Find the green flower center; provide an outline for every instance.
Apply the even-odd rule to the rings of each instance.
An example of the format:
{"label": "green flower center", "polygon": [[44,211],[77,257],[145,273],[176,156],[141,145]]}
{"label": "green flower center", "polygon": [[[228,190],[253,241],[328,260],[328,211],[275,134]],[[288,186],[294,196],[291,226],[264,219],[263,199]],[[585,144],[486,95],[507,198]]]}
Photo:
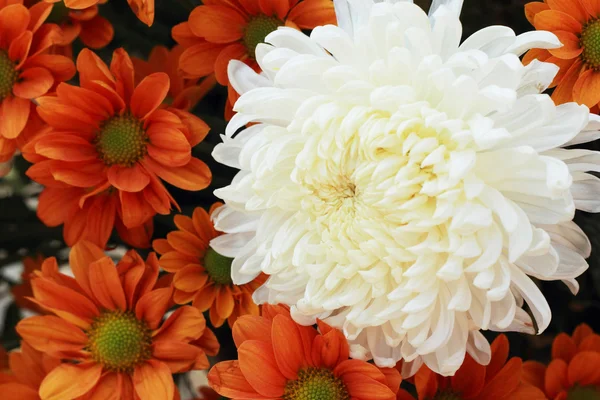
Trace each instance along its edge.
{"label": "green flower center", "polygon": [[583,50],[581,57],[585,64],[589,67],[595,69],[600,69],[600,20],[594,20],[589,23],[583,28],[580,40],[580,45]]}
{"label": "green flower center", "polygon": [[280,20],[274,17],[269,17],[264,15],[260,15],[251,19],[246,26],[243,38],[243,42],[251,59],[255,59],[255,50],[258,44],[263,43],[267,35],[275,30],[284,24]]}
{"label": "green flower center", "polygon": [[132,166],[144,157],[147,152],[147,148],[148,138],[143,128],[143,123],[131,115],[124,115],[122,116],[116,116],[107,121],[101,128],[98,134],[95,142],[97,150],[101,159],[108,165]]}
{"label": "green flower center", "polygon": [[0,102],[6,97],[12,93],[13,86],[17,81],[18,77],[18,73],[15,68],[16,64],[12,61],[10,59],[7,52],[1,49],[0,50]]}
{"label": "green flower center", "polygon": [[71,10],[65,6],[64,2],[60,1],[61,2],[54,3],[51,12],[46,21],[46,22],[50,23],[61,24],[67,22],[69,19],[69,14]]}
{"label": "green flower center", "polygon": [[568,392],[567,400],[600,400],[600,393],[595,387],[587,386],[575,386]]}
{"label": "green flower center", "polygon": [[458,395],[458,394],[451,392],[447,391],[443,391],[438,393],[437,393],[433,399],[434,400],[460,400],[463,398]]}
{"label": "green flower center", "polygon": [[101,364],[108,370],[122,372],[132,372],[135,366],[149,359],[151,355],[150,347],[152,342],[151,331],[143,321],[138,320],[133,312],[106,311],[94,320],[87,334],[89,339],[87,348],[93,360]]}
{"label": "green flower center", "polygon": [[345,385],[341,379],[334,376],[331,370],[323,368],[308,368],[301,370],[298,374],[298,379],[294,381],[289,381],[286,385],[283,397],[283,400],[349,400],[350,396]]}
{"label": "green flower center", "polygon": [[230,285],[233,283],[231,277],[231,266],[233,259],[224,256],[218,253],[211,247],[209,247],[206,252],[204,259],[204,267],[211,279],[213,281],[217,284],[226,285]]}

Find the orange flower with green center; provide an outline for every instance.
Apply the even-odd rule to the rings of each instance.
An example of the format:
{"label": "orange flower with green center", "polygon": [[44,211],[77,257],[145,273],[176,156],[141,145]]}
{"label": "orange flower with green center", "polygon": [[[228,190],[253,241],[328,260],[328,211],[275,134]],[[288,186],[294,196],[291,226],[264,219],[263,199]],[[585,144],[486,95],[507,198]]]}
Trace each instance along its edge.
{"label": "orange flower with green center", "polygon": [[419,400],[546,400],[543,392],[531,385],[524,379],[523,364],[522,359],[515,357],[508,359],[509,345],[506,335],[500,334],[491,345],[491,358],[488,365],[481,365],[467,354],[463,363],[454,376],[446,377],[436,374],[424,365],[419,370],[414,377],[414,381],[417,391]]}
{"label": "orange flower with green center", "polygon": [[3,0],[0,4],[0,163],[10,160],[17,149],[24,145],[18,139],[25,129],[30,116],[32,100],[44,95],[58,83],[70,79],[75,73],[73,62],[64,56],[48,54],[50,48],[58,39],[60,30],[56,25],[45,23],[51,11],[51,6],[44,3],[37,4],[30,8],[25,7],[20,0],[7,1]]}
{"label": "orange flower with green center", "polygon": [[526,16],[536,29],[549,31],[555,34],[564,46],[550,50],[534,49],[527,53],[524,59],[524,63],[528,63],[535,59],[542,61],[556,64],[560,69],[551,86],[555,88],[552,98],[558,104],[574,101],[592,108],[600,103],[600,0],[544,0],[544,2],[532,2],[525,5]]}
{"label": "orange flower with green center", "polygon": [[202,312],[209,310],[210,320],[213,326],[219,327],[227,320],[231,327],[240,315],[259,315],[259,308],[252,299],[252,294],[266,280],[263,274],[245,285],[234,285],[231,278],[231,264],[233,259],[220,254],[211,246],[212,240],[220,236],[222,232],[216,231],[210,217],[223,204],[215,203],[210,210],[210,215],[203,209],[199,207],[194,210],[192,218],[182,215],[176,215],[174,221],[179,230],[169,233],[166,239],[158,239],[153,242],[154,249],[161,255],[159,262],[162,268],[173,274],[174,299],[177,304],[191,304]]}
{"label": "orange flower with green center", "polygon": [[536,361],[529,361],[524,364],[524,376],[527,381],[542,390],[549,400],[595,400],[600,399],[600,335],[594,333],[588,325],[582,324],[576,328],[572,336],[562,333],[555,338],[552,345],[552,360],[547,366]]}
{"label": "orange flower with green center", "polygon": [[161,107],[169,91],[169,76],[164,73],[156,73],[146,76],[136,87],[132,61],[123,49],[115,50],[110,68],[91,51],[84,49],[77,59],[81,87],[64,84],[58,86],[56,95],[38,98],[38,114],[50,126],[30,140],[24,152],[33,165],[27,172],[28,176],[46,187],[39,200],[38,216],[48,226],[64,225],[64,239],[70,246],[82,239],[91,241],[104,248],[115,226],[122,239],[135,246],[148,247],[152,229],[152,217],[156,214],[170,214],[171,205],[177,205],[164,186],[161,180],[183,189],[195,191],[207,188],[212,176],[206,164],[191,155],[191,148],[203,140],[209,129],[202,120],[184,111]]}
{"label": "orange flower with green center", "polygon": [[381,369],[372,364],[358,360],[349,360],[349,347],[343,333],[322,322],[318,321],[319,331],[311,326],[301,326],[295,323],[290,316],[288,309],[280,306],[264,305],[262,316],[243,316],[238,319],[233,328],[233,337],[238,350],[238,360],[221,362],[215,365],[210,371],[208,377],[210,386],[220,395],[234,399],[329,400],[395,400],[401,381],[400,375],[396,369]]}
{"label": "orange flower with green center", "polygon": [[188,111],[192,110],[203,97],[215,86],[216,82],[214,76],[207,77],[200,82],[198,78],[194,79],[186,79],[179,68],[179,59],[184,50],[183,46],[176,46],[170,50],[163,46],[155,46],[152,50],[147,61],[133,57],[132,59],[136,73],[135,78],[138,83],[147,76],[153,73],[160,72],[168,73],[171,83],[168,95],[164,102],[173,108]]}
{"label": "orange flower with green center", "polygon": [[239,96],[231,86],[227,74],[228,62],[233,59],[243,61],[255,70],[260,70],[255,57],[255,50],[258,44],[263,43],[266,36],[281,26],[291,27],[297,29],[312,29],[317,26],[337,23],[332,0],[264,0],[214,0],[197,7],[191,13],[187,22],[175,26],[172,31],[173,38],[186,49],[180,57],[180,67],[187,77],[194,78],[206,76],[214,73],[218,82],[228,87],[229,96],[225,114],[228,119],[232,116],[232,107]]}
{"label": "orange flower with green center", "polygon": [[206,369],[209,365],[207,354],[215,355],[219,348],[214,334],[206,328],[204,318],[198,310],[189,306],[180,307],[163,322],[164,315],[172,304],[172,287],[163,287],[157,282],[159,270],[158,261],[154,253],[150,254],[145,262],[135,251],[129,251],[116,266],[99,247],[82,240],[71,249],[70,263],[74,278],[60,274],[54,258],[47,259],[32,282],[35,303],[56,315],[29,317],[19,322],[16,329],[20,336],[35,349],[53,357],[61,358],[61,364],[49,373],[41,383],[39,393],[42,400],[70,400],[86,395],[96,398],[117,393],[120,400],[172,400],[176,394],[172,374],[197,369]]}
{"label": "orange flower with green center", "polygon": [[[149,26],[153,24],[155,13],[155,4],[154,0],[127,0],[132,10],[142,22]],[[84,10],[99,4],[103,4],[108,0],[44,0],[45,2],[50,3],[64,2],[64,6],[69,9],[78,10]]]}

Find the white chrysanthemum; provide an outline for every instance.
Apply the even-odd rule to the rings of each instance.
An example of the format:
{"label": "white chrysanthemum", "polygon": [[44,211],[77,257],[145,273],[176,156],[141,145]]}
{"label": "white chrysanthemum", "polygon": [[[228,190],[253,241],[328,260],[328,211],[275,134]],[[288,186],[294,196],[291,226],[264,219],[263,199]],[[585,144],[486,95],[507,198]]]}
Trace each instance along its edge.
{"label": "white chrysanthemum", "polygon": [[[218,252],[233,258],[232,277],[238,285],[249,281],[262,271],[271,276],[255,294],[256,301],[289,304],[297,322],[311,324],[317,317],[343,330],[351,343],[352,357],[373,360],[380,366],[391,366],[403,358],[408,376],[424,362],[439,374],[452,375],[462,363],[467,350],[479,363],[489,363],[489,345],[479,330],[534,332],[533,322],[523,307],[527,303],[540,331],[546,328],[552,316],[546,300],[530,276],[544,280],[562,280],[576,293],[576,277],[586,269],[591,244],[572,220],[576,208],[593,212],[600,211],[600,181],[584,171],[599,170],[600,154],[585,150],[566,150],[561,147],[596,139],[599,122],[586,108],[573,103],[557,106],[543,93],[557,72],[555,65],[537,62],[524,67],[518,57],[532,47],[555,48],[561,43],[549,32],[534,32],[516,36],[510,28],[497,26],[480,30],[460,45],[461,27],[458,17],[461,1],[435,1],[431,18],[410,1],[374,4],[368,0],[335,3],[340,26],[317,27],[310,36],[284,27],[269,35],[257,49],[256,59],[265,73],[258,75],[237,61],[230,64],[230,80],[242,96],[233,108],[237,111],[214,154],[216,160],[241,170],[230,185],[215,192],[227,203],[215,216],[217,228],[228,233],[210,242]],[[247,122],[257,123],[236,134]]]}

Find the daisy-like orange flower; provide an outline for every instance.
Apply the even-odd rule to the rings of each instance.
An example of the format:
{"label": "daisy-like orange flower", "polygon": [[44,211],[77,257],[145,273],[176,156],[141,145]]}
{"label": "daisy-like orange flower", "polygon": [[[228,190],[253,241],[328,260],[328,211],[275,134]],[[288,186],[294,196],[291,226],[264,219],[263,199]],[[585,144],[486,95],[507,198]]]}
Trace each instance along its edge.
{"label": "daisy-like orange flower", "polygon": [[555,338],[552,347],[552,360],[548,366],[534,361],[527,361],[524,365],[525,379],[533,385],[544,391],[549,400],[583,400],[600,398],[600,335],[594,333],[588,325],[582,324],[576,328],[572,336],[562,333]]}
{"label": "daisy-like orange flower", "polygon": [[245,285],[234,285],[231,278],[231,264],[233,260],[218,253],[210,244],[211,240],[221,235],[221,231],[216,231],[210,217],[222,204],[216,203],[210,208],[210,214],[200,207],[194,210],[192,218],[182,215],[175,215],[174,220],[176,225],[179,229],[168,234],[166,239],[158,239],[153,242],[154,249],[161,255],[159,263],[167,271],[173,273],[174,299],[177,304],[186,304],[192,302],[193,306],[203,312],[208,310],[212,326],[219,327],[227,320],[231,327],[238,317],[246,314],[259,315],[259,308],[252,299],[252,294],[266,280],[263,274]]}
{"label": "daisy-like orange flower", "polygon": [[[127,0],[129,5],[138,18],[144,23],[149,26],[153,24],[155,13],[155,0]],[[84,10],[99,4],[104,4],[107,0],[44,0],[45,2],[50,3],[64,2],[64,6],[69,9],[78,10]]]}
{"label": "daisy-like orange flower", "polygon": [[231,117],[231,108],[239,96],[229,84],[227,69],[230,60],[235,59],[246,63],[255,70],[260,70],[255,58],[255,50],[258,44],[263,42],[267,35],[282,25],[299,29],[312,29],[316,26],[336,23],[333,2],[329,0],[211,0],[195,8],[190,15],[188,21],[174,27],[172,31],[173,38],[186,48],[180,59],[180,68],[189,77],[203,77],[214,73],[218,82],[222,85],[229,85],[229,96],[225,116]]}
{"label": "daisy-like orange flower", "polygon": [[556,35],[563,45],[561,48],[549,50],[535,49],[526,54],[523,62],[528,63],[535,59],[556,64],[560,69],[551,86],[556,87],[552,96],[554,101],[558,104],[574,101],[592,108],[600,103],[600,0],[544,0],[544,2],[532,2],[525,5],[526,16],[536,29],[550,31]]}
{"label": "daisy-like orange flower", "polygon": [[45,312],[33,302],[29,298],[33,296],[30,279],[35,275],[35,271],[40,271],[44,259],[43,255],[38,255],[34,257],[26,257],[22,259],[23,269],[21,276],[21,283],[12,287],[11,290],[15,303],[21,308],[32,310],[40,313]]}
{"label": "daisy-like orange flower", "polygon": [[170,214],[171,204],[177,206],[160,179],[185,190],[203,190],[210,183],[211,174],[206,164],[191,155],[191,148],[203,140],[209,129],[203,121],[189,113],[160,108],[169,91],[169,76],[164,73],[155,73],[147,76],[135,87],[133,63],[123,48],[115,51],[110,69],[91,51],[84,49],[77,59],[80,87],[63,83],[58,86],[56,96],[45,96],[38,99],[38,114],[50,126],[28,143],[26,153],[36,155],[27,159],[34,164],[27,172],[28,176],[46,187],[39,199],[38,216],[48,226],[64,225],[64,239],[71,246],[82,238],[104,247],[115,226],[122,239],[135,246],[148,247],[152,229],[152,217],[156,214]]}
{"label": "daisy-like orange flower", "polygon": [[221,395],[232,399],[273,399],[296,400],[316,399],[325,400],[395,400],[401,381],[400,373],[394,368],[381,369],[372,364],[359,360],[349,360],[349,347],[343,333],[322,322],[318,321],[319,331],[310,326],[300,326],[293,321],[286,307],[265,305],[262,316],[241,316],[233,327],[233,337],[238,350],[238,360],[221,362],[215,365],[210,371],[208,377],[209,383],[214,390]]}
{"label": "daisy-like orange flower", "polygon": [[198,78],[192,79],[186,79],[179,68],[179,59],[184,50],[183,46],[175,46],[170,50],[163,46],[155,46],[152,50],[147,61],[134,57],[132,59],[136,72],[135,76],[136,82],[139,82],[147,76],[157,72],[163,72],[168,74],[171,83],[168,95],[164,102],[172,108],[188,111],[195,107],[198,102],[215,86],[216,81],[213,75],[203,79],[200,83]]}
{"label": "daisy-like orange flower", "polygon": [[45,378],[52,370],[60,365],[60,360],[42,352],[36,350],[24,341],[21,344],[20,351],[14,351],[10,353],[9,366],[9,372],[0,372],[0,392],[3,400],[39,400],[38,392],[40,385]]}
{"label": "daisy-like orange flower", "polygon": [[464,362],[455,375],[451,377],[446,377],[436,374],[424,365],[419,370],[414,377],[414,381],[417,391],[419,400],[460,400],[464,399],[477,400],[543,400],[547,399],[541,391],[523,380],[523,361],[519,358],[515,357],[508,360],[509,344],[505,335],[499,335],[491,345],[492,355],[488,366],[479,365],[470,355],[466,355]]}
{"label": "daisy-like orange flower", "polygon": [[41,383],[39,393],[42,400],[70,400],[85,395],[95,398],[109,398],[108,394],[117,394],[116,399],[173,400],[175,391],[172,374],[210,367],[206,354],[213,355],[219,350],[215,335],[205,327],[204,317],[197,309],[187,306],[179,308],[162,323],[163,317],[172,303],[172,287],[156,287],[159,270],[157,256],[152,252],[145,261],[134,251],[129,251],[116,266],[100,248],[89,242],[81,241],[71,249],[70,263],[74,278],[60,274],[54,257],[45,260],[41,271],[32,281],[35,302],[56,315],[34,316],[20,321],[16,329],[20,336],[35,349],[62,360],[61,365],[54,369]]}
{"label": "daisy-like orange flower", "polygon": [[51,6],[44,3],[37,4],[29,8],[25,7],[22,0],[0,0],[0,162],[5,162],[11,159],[19,144],[17,140],[25,128],[30,114],[32,100],[44,95],[58,83],[70,79],[76,71],[72,61],[65,56],[48,54],[48,50],[59,39],[60,31],[57,25],[44,23],[51,11]]}

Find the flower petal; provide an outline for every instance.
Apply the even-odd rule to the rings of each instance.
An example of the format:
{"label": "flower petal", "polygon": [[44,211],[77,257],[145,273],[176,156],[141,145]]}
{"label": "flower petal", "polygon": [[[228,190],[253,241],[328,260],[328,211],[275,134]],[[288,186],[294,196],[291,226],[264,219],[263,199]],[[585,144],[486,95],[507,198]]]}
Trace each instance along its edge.
{"label": "flower petal", "polygon": [[174,384],[170,369],[166,364],[155,360],[149,360],[135,368],[133,376],[133,383],[135,391],[140,398],[146,400],[173,400],[174,392]]}
{"label": "flower petal", "polygon": [[47,93],[54,83],[54,77],[47,69],[38,67],[29,68],[20,73],[18,82],[14,83],[13,90],[14,95],[27,99],[34,99]]}
{"label": "flower petal", "polygon": [[194,191],[201,190],[205,188],[210,184],[212,177],[211,171],[204,162],[196,158],[191,158],[187,165],[179,167],[166,167],[146,157],[142,162],[148,169],[156,174],[162,179],[175,186],[185,190]]}
{"label": "flower petal", "polygon": [[229,43],[241,39],[244,33],[244,28],[246,24],[246,18],[233,8],[223,5],[205,5],[194,8],[189,17],[190,28],[195,35],[203,38],[212,43]]}
{"label": "flower petal", "polygon": [[237,360],[233,361],[226,361],[216,364],[210,371],[208,375],[208,380],[211,387],[220,395],[236,399],[271,399],[274,397],[268,396],[263,396],[257,392],[249,383],[246,379],[239,366],[239,362]]}
{"label": "flower petal", "polygon": [[64,356],[65,354],[77,352],[81,350],[87,345],[88,339],[84,332],[79,328],[61,318],[54,316],[33,316],[22,320],[18,323],[16,329],[20,337],[37,350],[55,356]]}
{"label": "flower petal", "polygon": [[90,363],[84,364],[62,364],[49,373],[42,383],[39,390],[40,397],[46,400],[56,400],[73,399],[88,393],[97,383],[100,379],[103,370],[102,364]]}
{"label": "flower petal", "polygon": [[577,80],[573,88],[573,100],[580,104],[584,104],[590,108],[596,105],[600,102],[600,74],[594,70],[590,69],[582,73]]}
{"label": "flower petal", "polygon": [[133,115],[142,120],[158,108],[167,96],[169,89],[169,77],[166,73],[158,72],[145,77],[137,86],[133,92],[131,100],[131,111]]}
{"label": "flower petal", "polygon": [[269,396],[275,398],[280,398],[283,394],[287,379],[281,373],[276,363],[275,358],[271,344],[263,341],[255,340],[247,340],[238,349],[239,366],[243,374],[252,387],[259,393],[264,396]]}
{"label": "flower petal", "polygon": [[201,312],[194,308],[189,306],[179,307],[175,312],[174,311],[154,334],[153,341],[160,341],[164,340],[171,341],[189,341],[197,339],[201,336],[204,331],[206,326],[206,322]]}
{"label": "flower petal", "polygon": [[0,104],[0,135],[8,139],[15,139],[23,131],[29,117],[30,109],[30,100],[21,97],[7,96]]}
{"label": "flower petal", "polygon": [[130,167],[118,165],[112,165],[108,170],[107,177],[111,185],[122,191],[131,192],[140,192],[150,183],[150,179],[147,173],[139,163],[136,163]]}
{"label": "flower petal", "polygon": [[89,274],[90,282],[94,282],[91,288],[94,295],[100,305],[104,308],[110,310],[118,310],[125,311],[127,307],[125,296],[117,271],[115,264],[110,257],[106,256],[94,262],[89,265]]}
{"label": "flower petal", "polygon": [[169,308],[173,290],[171,286],[167,288],[156,289],[143,295],[136,304],[135,309],[136,317],[141,320],[143,320],[147,323],[149,328],[153,330],[158,327],[165,313]]}

